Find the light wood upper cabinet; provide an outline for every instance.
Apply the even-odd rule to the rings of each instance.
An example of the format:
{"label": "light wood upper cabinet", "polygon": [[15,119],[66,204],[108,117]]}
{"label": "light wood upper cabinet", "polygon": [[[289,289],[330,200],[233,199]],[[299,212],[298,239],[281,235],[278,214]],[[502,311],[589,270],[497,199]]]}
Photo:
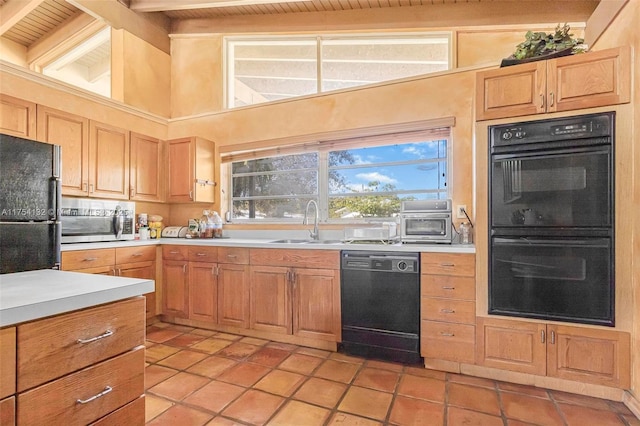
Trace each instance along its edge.
{"label": "light wood upper cabinet", "polygon": [[168,141],[169,159],[169,177],[167,202],[204,202],[213,203],[215,199],[215,143],[199,137],[182,138]]}
{"label": "light wood upper cabinet", "polygon": [[628,333],[611,330],[607,330],[490,318],[478,318],[477,349],[477,363],[485,366],[526,373],[627,389],[630,384],[630,337]]}
{"label": "light wood upper cabinet", "polygon": [[36,104],[31,102],[5,95],[0,94],[0,133],[11,135],[28,139],[36,139]]}
{"label": "light wood upper cabinet", "polygon": [[89,178],[89,195],[102,198],[123,199],[129,199],[129,176],[130,136],[128,131],[106,124],[90,121]]}
{"label": "light wood upper cabinet", "polygon": [[37,139],[44,142],[60,145],[62,160],[62,195],[89,196],[89,120],[85,118],[72,114],[38,105],[37,110]]}
{"label": "light wood upper cabinet", "polygon": [[485,120],[543,113],[564,111],[625,103],[630,101],[631,74],[630,47],[616,48],[564,57],[550,60],[534,62],[481,72],[477,73],[476,90],[476,120]]}
{"label": "light wood upper cabinet", "polygon": [[129,197],[132,200],[143,201],[164,201],[163,177],[162,173],[164,160],[164,144],[161,140],[133,132],[131,132],[130,149],[130,171],[129,175],[130,183],[130,190]]}

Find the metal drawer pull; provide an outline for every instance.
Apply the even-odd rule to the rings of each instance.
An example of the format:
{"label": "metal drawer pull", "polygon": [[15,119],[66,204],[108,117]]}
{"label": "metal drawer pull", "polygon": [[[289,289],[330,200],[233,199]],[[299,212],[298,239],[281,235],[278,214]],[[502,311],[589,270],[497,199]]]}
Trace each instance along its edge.
{"label": "metal drawer pull", "polygon": [[226,256],[229,258],[237,258],[237,255],[233,255],[229,254]]}
{"label": "metal drawer pull", "polygon": [[144,255],[141,253],[134,253],[133,252],[132,257],[138,257]]}
{"label": "metal drawer pull", "polygon": [[442,286],[442,289],[449,290],[455,290],[455,287]]}
{"label": "metal drawer pull", "polygon": [[440,332],[440,335],[447,337],[454,337],[454,333],[444,332]]}
{"label": "metal drawer pull", "polygon": [[196,253],[196,256],[202,257],[208,255],[205,253]]}
{"label": "metal drawer pull", "polygon": [[99,340],[110,336],[114,334],[115,333],[111,330],[107,330],[106,332],[98,336],[92,338],[86,339],[79,339],[78,338],[77,343],[84,344],[90,343]]}
{"label": "metal drawer pull", "polygon": [[78,399],[75,401],[79,404],[86,404],[110,393],[113,389],[112,387],[108,386],[106,386],[103,391],[89,398],[82,400],[83,399]]}
{"label": "metal drawer pull", "polygon": [[455,265],[454,263],[448,262],[444,262],[440,264],[440,266],[447,267],[454,267]]}
{"label": "metal drawer pull", "polygon": [[88,257],[83,259],[85,261],[94,261],[98,259],[97,257]]}
{"label": "metal drawer pull", "polygon": [[552,107],[554,105],[555,101],[555,99],[554,92],[551,92],[550,95],[550,102],[549,106]]}
{"label": "metal drawer pull", "polygon": [[441,309],[441,313],[455,313],[455,310],[449,309]]}
{"label": "metal drawer pull", "polygon": [[177,251],[171,251],[168,253],[173,254],[178,254],[181,252]]}

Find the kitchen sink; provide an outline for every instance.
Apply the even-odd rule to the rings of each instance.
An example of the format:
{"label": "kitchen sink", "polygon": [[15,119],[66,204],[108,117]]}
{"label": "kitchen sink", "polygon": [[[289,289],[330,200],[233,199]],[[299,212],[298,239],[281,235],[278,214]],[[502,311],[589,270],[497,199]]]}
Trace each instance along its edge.
{"label": "kitchen sink", "polygon": [[303,239],[282,239],[271,241],[271,243],[282,244],[338,244],[342,242],[341,240],[323,240]]}

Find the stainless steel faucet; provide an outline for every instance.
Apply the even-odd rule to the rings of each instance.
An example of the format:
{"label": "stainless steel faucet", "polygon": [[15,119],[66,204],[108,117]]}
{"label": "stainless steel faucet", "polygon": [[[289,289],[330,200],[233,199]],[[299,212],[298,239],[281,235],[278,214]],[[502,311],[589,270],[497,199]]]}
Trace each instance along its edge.
{"label": "stainless steel faucet", "polygon": [[313,230],[309,230],[310,236],[312,239],[317,240],[319,239],[319,232],[318,227],[319,215],[318,206],[315,200],[310,200],[306,205],[304,217],[303,221],[303,225],[308,225],[308,214],[310,205],[314,204],[313,205],[315,209],[314,226]]}

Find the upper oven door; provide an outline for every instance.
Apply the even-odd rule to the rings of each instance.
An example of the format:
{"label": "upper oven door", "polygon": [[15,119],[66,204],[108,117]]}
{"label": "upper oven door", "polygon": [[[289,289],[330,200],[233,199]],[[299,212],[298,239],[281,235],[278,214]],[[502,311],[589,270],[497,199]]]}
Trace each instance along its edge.
{"label": "upper oven door", "polygon": [[604,228],[612,225],[613,218],[612,203],[612,154],[610,146],[552,150],[494,155],[492,156],[490,172],[491,192],[491,224],[493,228],[502,227]]}
{"label": "upper oven door", "polygon": [[451,219],[449,214],[429,213],[430,214],[404,215],[403,218],[403,236],[410,237],[438,237],[442,238],[446,237],[451,226]]}

